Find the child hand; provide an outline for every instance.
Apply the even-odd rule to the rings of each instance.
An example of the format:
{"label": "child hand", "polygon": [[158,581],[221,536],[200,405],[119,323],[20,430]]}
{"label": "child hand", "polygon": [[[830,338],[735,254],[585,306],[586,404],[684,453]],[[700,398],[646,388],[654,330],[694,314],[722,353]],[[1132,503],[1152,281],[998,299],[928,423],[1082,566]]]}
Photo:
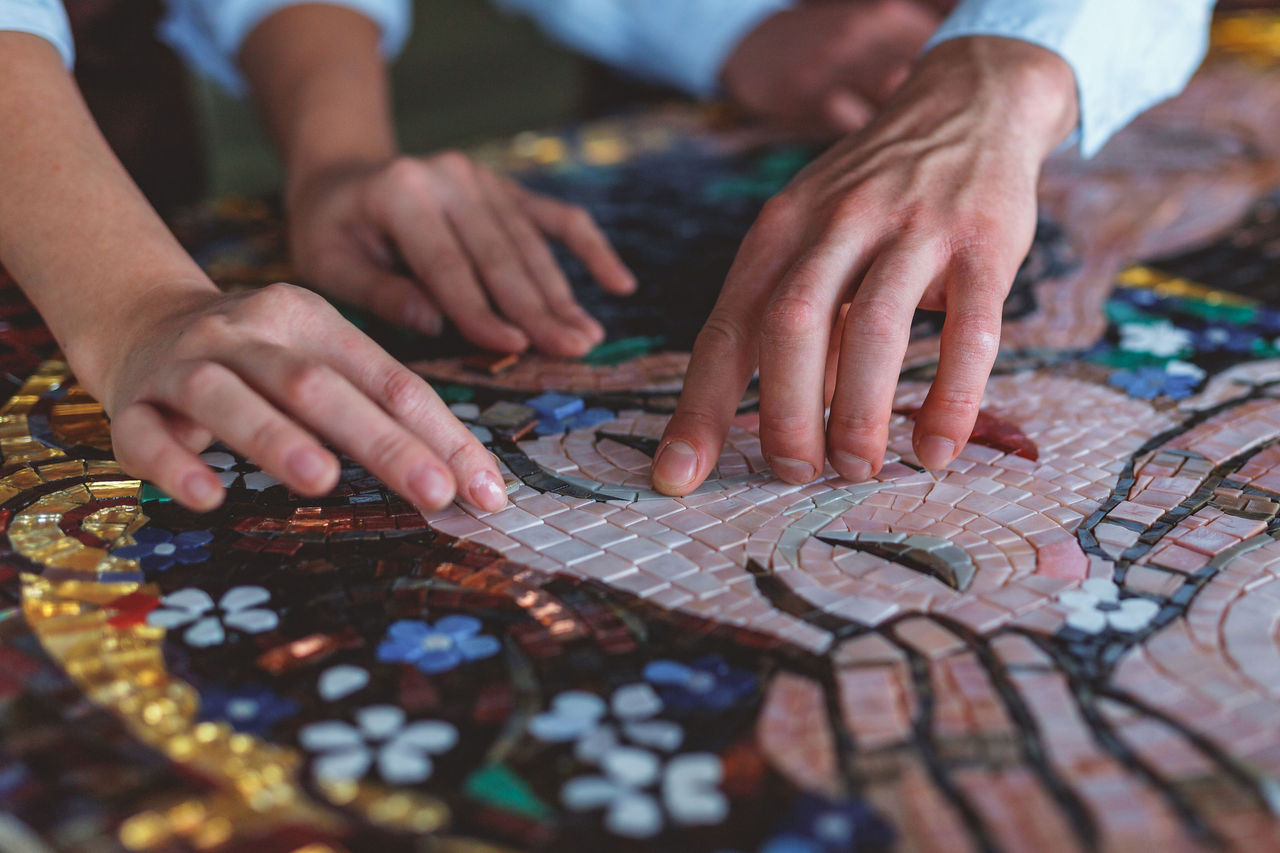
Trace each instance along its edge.
{"label": "child hand", "polygon": [[93,391],[109,413],[115,455],[128,473],[154,482],[180,503],[194,510],[212,510],[223,498],[222,484],[197,455],[216,439],[249,458],[300,495],[319,496],[331,491],[339,477],[339,462],[323,441],[349,456],[420,509],[439,509],[459,494],[472,505],[494,511],[506,504],[504,485],[492,457],[423,380],[381,350],[318,295],[298,287],[278,283],[259,290],[230,295],[207,289],[161,300],[134,313],[129,345],[118,362],[103,364]]}
{"label": "child hand", "polygon": [[298,270],[307,281],[326,294],[362,305],[388,320],[431,334],[438,334],[447,316],[467,339],[485,348],[519,352],[531,345],[551,355],[581,356],[604,339],[604,330],[576,301],[547,244],[548,236],[566,244],[607,291],[621,295],[632,293],[636,282],[585,210],[527,191],[454,151],[421,158],[399,158],[385,165],[330,169],[295,182],[289,194],[290,239]]}

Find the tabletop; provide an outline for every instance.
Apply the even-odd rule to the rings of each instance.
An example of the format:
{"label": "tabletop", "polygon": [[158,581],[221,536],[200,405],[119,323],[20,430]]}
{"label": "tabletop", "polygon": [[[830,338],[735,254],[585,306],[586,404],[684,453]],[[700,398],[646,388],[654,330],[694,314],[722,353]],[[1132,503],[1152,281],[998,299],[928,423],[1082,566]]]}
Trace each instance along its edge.
{"label": "tabletop", "polygon": [[[844,850],[1280,849],[1280,209],[1280,23],[1258,13],[1220,21],[1213,56],[1183,96],[1151,112],[1086,163],[1063,151],[1045,167],[1036,240],[1006,305],[1002,349],[971,443],[944,472],[923,471],[910,450],[911,419],[937,363],[939,317],[919,314],[897,396],[886,468],[865,484],[827,473],[803,488],[773,479],[761,455],[750,390],[713,474],[693,495],[675,500],[650,491],[647,468],[682,379],[692,341],[753,215],[818,149],[725,125],[716,112],[675,107],[560,131],[529,132],[476,151],[531,186],[587,205],[637,273],[641,289],[629,300],[601,295],[565,257],[579,295],[609,330],[608,342],[577,362],[468,352],[456,338],[428,341],[348,313],[428,380],[503,464],[510,505],[493,514],[458,505],[424,517],[349,461],[333,495],[306,500],[219,445],[203,454],[229,489],[222,509],[195,515],[119,469],[102,409],[77,385],[40,320],[11,283],[0,297],[0,850],[416,851],[627,850],[831,853]],[[219,283],[239,288],[290,278],[277,209],[270,201],[230,199],[181,216],[173,228]]]}

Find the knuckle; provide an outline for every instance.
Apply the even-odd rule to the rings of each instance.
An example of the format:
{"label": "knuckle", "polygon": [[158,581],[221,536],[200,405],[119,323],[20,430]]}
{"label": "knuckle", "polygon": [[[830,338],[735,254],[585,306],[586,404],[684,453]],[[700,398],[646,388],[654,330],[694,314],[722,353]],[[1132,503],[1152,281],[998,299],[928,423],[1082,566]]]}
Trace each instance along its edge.
{"label": "knuckle", "polygon": [[383,173],[387,182],[392,185],[415,189],[425,185],[429,180],[428,170],[423,162],[411,157],[398,157],[388,165]]}
{"label": "knuckle", "polygon": [[946,350],[947,357],[957,358],[964,364],[988,362],[994,359],[999,347],[1000,324],[984,315],[963,315],[953,320],[953,329]]}
{"label": "knuckle", "polygon": [[824,322],[822,310],[809,298],[800,294],[788,294],[776,298],[766,310],[762,324],[762,336],[767,340],[789,339],[810,335]]}
{"label": "knuckle", "polygon": [[218,349],[226,343],[231,329],[231,320],[224,314],[213,314],[201,316],[188,325],[177,342],[175,349],[180,358],[194,358]]}
{"label": "knuckle", "polygon": [[934,412],[947,416],[971,416],[979,409],[983,398],[982,389],[950,388],[934,388],[928,395],[928,405]]}
{"label": "knuckle", "polygon": [[906,333],[898,306],[890,300],[880,297],[871,297],[853,302],[848,315],[850,327],[854,334],[870,344],[887,345],[898,342]]}
{"label": "knuckle", "polygon": [[434,167],[446,175],[454,179],[474,179],[476,168],[472,160],[461,151],[450,149],[438,153],[432,156],[431,162]]}
{"label": "knuckle", "polygon": [[176,388],[175,401],[180,408],[188,412],[197,407],[202,397],[223,377],[224,368],[212,361],[197,361],[180,374]]}
{"label": "knuckle", "polygon": [[767,233],[784,230],[790,227],[797,219],[800,209],[799,203],[790,192],[785,190],[769,200],[762,208],[757,218],[756,227]]}
{"label": "knuckle", "polygon": [[771,446],[774,451],[797,444],[809,435],[813,427],[811,418],[796,414],[782,414],[762,409],[760,418],[761,434],[769,437]]}
{"label": "knuckle", "polygon": [[580,235],[593,235],[596,231],[595,220],[585,208],[577,205],[567,205],[564,214],[564,220],[566,231]]}
{"label": "knuckle", "polygon": [[299,409],[309,409],[318,404],[332,378],[332,373],[328,367],[315,363],[307,363],[291,371],[285,379],[282,393],[286,402],[292,407]]}
{"label": "knuckle", "polygon": [[746,345],[748,341],[747,331],[737,319],[723,312],[718,311],[712,313],[703,326],[696,338],[694,348],[694,357],[696,358],[705,353],[722,353],[728,351],[734,351]]}
{"label": "knuckle", "polygon": [[452,471],[464,471],[478,469],[485,466],[489,463],[489,454],[475,437],[468,432],[463,436],[459,436],[459,440],[445,450],[445,465]]}
{"label": "knuckle", "polygon": [[883,431],[885,424],[880,416],[870,411],[859,412],[845,411],[833,411],[828,420],[828,432],[833,441],[849,437],[873,436]]}
{"label": "knuckle", "polygon": [[424,391],[427,385],[418,375],[401,367],[396,367],[388,372],[381,382],[381,398],[388,411],[399,420],[412,420],[419,416],[423,409],[426,401]]}
{"label": "knuckle", "polygon": [[284,458],[298,437],[296,431],[277,418],[270,418],[255,431],[250,441],[249,456],[268,463],[275,460]]}
{"label": "knuckle", "polygon": [[302,310],[312,310],[329,305],[324,299],[309,289],[282,282],[278,282],[266,286],[255,292],[249,302],[250,314],[254,319],[268,325],[274,325]]}
{"label": "knuckle", "polygon": [[402,469],[407,471],[410,466],[404,464],[412,449],[407,435],[397,430],[385,429],[377,432],[370,439],[365,456],[366,465],[375,470],[389,471]]}

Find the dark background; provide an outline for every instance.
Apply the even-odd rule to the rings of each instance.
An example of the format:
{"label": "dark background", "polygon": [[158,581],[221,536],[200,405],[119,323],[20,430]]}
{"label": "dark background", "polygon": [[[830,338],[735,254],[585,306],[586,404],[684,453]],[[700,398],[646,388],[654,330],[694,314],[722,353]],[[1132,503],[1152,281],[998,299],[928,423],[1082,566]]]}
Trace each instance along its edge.
{"label": "dark background", "polygon": [[[414,31],[408,46],[393,67],[395,105],[401,141],[406,152],[422,153],[445,147],[465,145],[486,138],[571,121],[581,100],[584,63],[546,40],[531,21],[502,13],[487,0],[414,0]],[[259,193],[280,186],[280,168],[251,107],[202,82],[196,85],[209,172],[208,191],[212,196],[230,192]]]}

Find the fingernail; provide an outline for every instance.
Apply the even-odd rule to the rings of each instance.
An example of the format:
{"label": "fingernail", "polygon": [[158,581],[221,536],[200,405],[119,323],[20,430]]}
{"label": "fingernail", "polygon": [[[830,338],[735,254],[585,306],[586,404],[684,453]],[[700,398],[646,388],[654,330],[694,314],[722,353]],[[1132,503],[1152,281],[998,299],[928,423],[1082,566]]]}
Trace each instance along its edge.
{"label": "fingernail", "polygon": [[830,458],[833,466],[847,479],[853,482],[862,482],[872,477],[872,466],[870,462],[856,455],[842,451],[831,451]]}
{"label": "fingernail", "polygon": [[452,487],[446,478],[431,466],[427,465],[421,465],[409,476],[409,485],[418,504],[433,508],[438,508],[446,505],[453,499],[454,493]]}
{"label": "fingernail", "polygon": [[503,508],[507,501],[505,489],[501,480],[493,472],[483,471],[473,481],[470,489],[475,505],[487,511],[495,512]]}
{"label": "fingernail", "polygon": [[696,476],[699,462],[698,455],[691,445],[681,440],[673,440],[659,451],[653,467],[653,479],[672,487],[680,487],[690,482]]}
{"label": "fingernail", "polygon": [[318,483],[328,472],[328,464],[322,455],[311,449],[300,449],[290,454],[286,461],[286,467],[294,479],[301,483],[310,485]]}
{"label": "fingernail", "polygon": [[770,464],[775,473],[785,481],[795,484],[807,483],[813,480],[816,472],[811,464],[803,461],[786,457],[771,457]]}
{"label": "fingernail", "polygon": [[209,508],[216,506],[220,499],[221,488],[213,482],[209,476],[202,472],[193,472],[185,477],[182,482],[182,490],[190,501],[200,507]]}
{"label": "fingernail", "polygon": [[956,450],[956,444],[952,440],[936,435],[927,435],[919,441],[916,449],[918,459],[923,466],[929,469],[939,469],[944,468],[953,460]]}

